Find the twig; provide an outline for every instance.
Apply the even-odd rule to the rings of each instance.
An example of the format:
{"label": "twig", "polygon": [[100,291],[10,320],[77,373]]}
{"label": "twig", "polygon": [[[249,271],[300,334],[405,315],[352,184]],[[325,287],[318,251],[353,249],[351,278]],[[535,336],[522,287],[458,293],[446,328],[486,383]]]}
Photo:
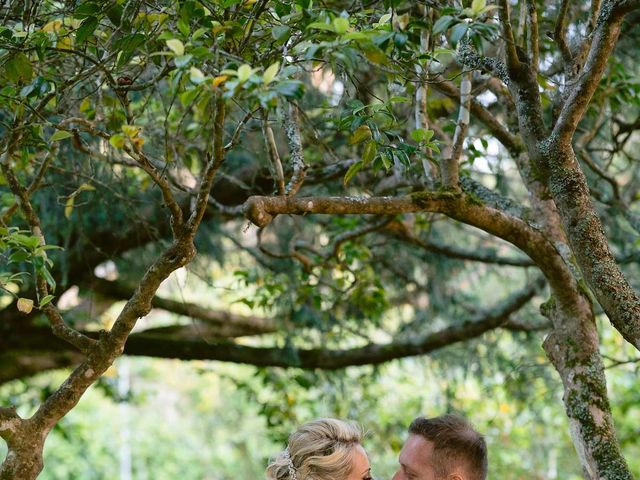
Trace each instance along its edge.
{"label": "twig", "polygon": [[565,31],[566,27],[565,19],[566,17],[569,5],[569,0],[562,0],[559,10],[558,18],[557,18],[554,31],[554,39],[558,45],[565,65],[565,71],[569,77],[569,75],[573,60],[571,52],[567,44]]}
{"label": "twig", "polygon": [[263,117],[262,126],[266,148],[275,174],[278,193],[279,195],[284,196],[286,192],[283,169],[272,129],[268,122],[268,114],[263,111]]}
{"label": "twig", "polygon": [[457,123],[454,135],[451,156],[443,160],[441,172],[443,185],[450,188],[459,189],[459,163],[462,153],[464,142],[469,125],[470,118],[471,84],[471,72],[465,72],[462,77],[460,92],[460,106]]}
{"label": "twig", "polygon": [[506,57],[508,69],[516,69],[520,66],[520,62],[518,56],[510,18],[509,5],[507,0],[499,0],[499,13],[501,24],[502,22],[503,33],[506,43]]}

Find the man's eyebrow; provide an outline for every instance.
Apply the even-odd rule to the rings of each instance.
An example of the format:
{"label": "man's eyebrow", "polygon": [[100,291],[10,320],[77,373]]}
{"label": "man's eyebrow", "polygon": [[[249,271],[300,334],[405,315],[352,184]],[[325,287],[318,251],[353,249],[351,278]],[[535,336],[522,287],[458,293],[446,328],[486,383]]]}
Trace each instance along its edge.
{"label": "man's eyebrow", "polygon": [[404,469],[409,473],[414,473],[413,469],[410,468],[406,463],[400,462],[399,462],[403,469]]}

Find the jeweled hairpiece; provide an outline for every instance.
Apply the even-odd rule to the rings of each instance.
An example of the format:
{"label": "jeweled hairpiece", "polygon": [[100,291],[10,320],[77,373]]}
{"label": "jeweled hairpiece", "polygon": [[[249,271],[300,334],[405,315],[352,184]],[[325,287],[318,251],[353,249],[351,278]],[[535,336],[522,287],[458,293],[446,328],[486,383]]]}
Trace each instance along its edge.
{"label": "jeweled hairpiece", "polygon": [[287,462],[288,469],[290,480],[297,480],[297,473],[292,461],[288,448],[284,450],[283,455]]}

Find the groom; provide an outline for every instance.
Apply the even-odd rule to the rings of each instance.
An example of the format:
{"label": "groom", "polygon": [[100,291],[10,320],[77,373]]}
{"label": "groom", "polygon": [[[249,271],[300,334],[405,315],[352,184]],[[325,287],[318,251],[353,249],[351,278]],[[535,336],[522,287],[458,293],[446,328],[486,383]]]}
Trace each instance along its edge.
{"label": "groom", "polygon": [[463,417],[448,414],[439,417],[431,418],[418,417],[411,424],[409,428],[409,436],[400,452],[399,459],[400,467],[394,476],[392,480],[486,480],[487,474],[487,447],[484,439]]}

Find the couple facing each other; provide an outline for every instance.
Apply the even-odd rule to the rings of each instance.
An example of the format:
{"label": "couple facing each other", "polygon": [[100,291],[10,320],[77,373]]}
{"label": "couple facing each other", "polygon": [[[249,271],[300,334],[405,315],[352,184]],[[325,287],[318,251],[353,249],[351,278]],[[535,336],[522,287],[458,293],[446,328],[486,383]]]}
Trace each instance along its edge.
{"label": "couple facing each other", "polygon": [[[462,417],[455,415],[444,415],[436,418],[417,417],[410,425],[408,437],[399,455],[399,468],[391,480],[485,480],[487,476],[487,448],[484,438]],[[368,458],[362,444],[363,435],[360,428],[352,423],[334,419],[321,419],[302,425],[289,437],[288,446],[266,469],[267,480],[373,480]]]}

